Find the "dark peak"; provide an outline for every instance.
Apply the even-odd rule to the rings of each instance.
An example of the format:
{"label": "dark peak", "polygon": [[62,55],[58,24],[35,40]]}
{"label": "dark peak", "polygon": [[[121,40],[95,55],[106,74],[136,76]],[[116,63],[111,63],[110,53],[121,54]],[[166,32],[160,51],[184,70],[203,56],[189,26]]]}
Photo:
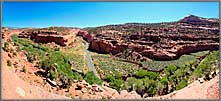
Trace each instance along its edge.
{"label": "dark peak", "polygon": [[205,19],[191,14],[187,16],[180,20],[183,21],[187,21],[200,20]]}
{"label": "dark peak", "polygon": [[199,18],[199,17],[195,15],[189,14],[189,15],[185,17],[189,18],[190,17],[194,17]]}
{"label": "dark peak", "polygon": [[193,15],[189,14],[191,15],[189,15],[178,21],[179,22],[184,23],[197,24],[209,24],[215,22],[217,21],[214,21],[214,20],[201,17]]}
{"label": "dark peak", "polygon": [[193,23],[197,22],[201,22],[205,23],[205,22],[209,23],[213,22],[212,23],[216,22],[215,23],[219,22],[218,21],[218,19],[214,18],[205,18],[194,15],[191,14],[178,21],[179,22],[183,22],[188,23],[195,22]]}

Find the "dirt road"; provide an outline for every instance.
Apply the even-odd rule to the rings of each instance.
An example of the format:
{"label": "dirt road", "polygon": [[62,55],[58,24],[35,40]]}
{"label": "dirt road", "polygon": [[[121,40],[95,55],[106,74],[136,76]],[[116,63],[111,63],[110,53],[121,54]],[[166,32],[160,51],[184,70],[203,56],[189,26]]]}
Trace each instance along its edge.
{"label": "dirt road", "polygon": [[96,75],[94,76],[97,76],[99,79],[100,77],[97,72],[94,66],[93,61],[91,57],[90,52],[88,49],[89,45],[90,44],[86,42],[86,57],[88,62],[88,66],[90,71],[94,71],[92,72]]}

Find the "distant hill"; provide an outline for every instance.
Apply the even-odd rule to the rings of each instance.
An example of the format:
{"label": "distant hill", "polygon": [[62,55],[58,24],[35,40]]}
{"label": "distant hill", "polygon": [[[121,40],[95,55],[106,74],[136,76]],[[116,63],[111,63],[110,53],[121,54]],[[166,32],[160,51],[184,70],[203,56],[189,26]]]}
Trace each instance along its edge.
{"label": "distant hill", "polygon": [[197,34],[203,33],[218,34],[219,30],[219,19],[213,18],[205,18],[193,15],[189,15],[185,17],[184,18],[177,21],[171,22],[152,23],[129,23],[114,25],[98,26],[100,27],[87,28],[86,30],[90,33],[95,34],[102,33],[106,34],[108,33],[104,33],[108,30],[117,31],[124,34],[135,34],[140,33],[165,34],[176,34],[195,33],[199,33]]}
{"label": "distant hill", "polygon": [[204,18],[193,15],[190,15],[178,21],[179,22],[185,23],[196,24],[212,24],[215,23],[213,24],[219,23],[219,20],[215,18]]}

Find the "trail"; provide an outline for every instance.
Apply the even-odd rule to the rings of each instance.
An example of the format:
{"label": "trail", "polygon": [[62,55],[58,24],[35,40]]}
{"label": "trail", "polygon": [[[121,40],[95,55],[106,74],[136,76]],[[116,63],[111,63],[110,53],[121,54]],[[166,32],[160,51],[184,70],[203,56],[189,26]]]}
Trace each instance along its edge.
{"label": "trail", "polygon": [[89,45],[89,43],[85,42],[86,44],[86,49],[85,47],[86,51],[86,57],[88,62],[88,66],[89,70],[93,72],[94,73],[96,77],[100,78],[100,77],[97,72],[95,68],[91,57],[90,52],[88,49]]}

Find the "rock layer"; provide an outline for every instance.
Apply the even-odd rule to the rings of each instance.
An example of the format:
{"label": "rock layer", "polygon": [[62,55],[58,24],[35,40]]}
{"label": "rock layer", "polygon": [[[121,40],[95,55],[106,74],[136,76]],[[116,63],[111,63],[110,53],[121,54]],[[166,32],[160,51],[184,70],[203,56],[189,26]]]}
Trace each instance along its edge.
{"label": "rock layer", "polygon": [[[210,19],[202,18],[195,16],[191,15],[187,17],[176,22],[170,23],[163,23],[154,25],[148,24],[130,24],[116,25],[102,26],[94,29],[98,31],[93,31],[87,30],[90,32],[84,31],[80,31],[79,35],[83,37],[86,41],[90,43],[89,49],[96,52],[101,53],[108,54],[110,53],[114,55],[123,53],[128,50],[133,50],[131,51],[136,53],[145,57],[157,60],[171,60],[179,58],[182,55],[194,52],[209,50],[219,50],[219,24],[218,20],[214,19]],[[130,29],[135,29],[134,33],[124,31]]]}
{"label": "rock layer", "polygon": [[48,43],[53,42],[61,46],[66,46],[70,44],[75,38],[77,32],[78,34],[79,29],[73,29],[69,31],[65,33],[66,32],[60,32],[48,30],[38,30],[24,31],[19,34],[19,37],[25,38],[29,38],[36,42],[41,43]]}

